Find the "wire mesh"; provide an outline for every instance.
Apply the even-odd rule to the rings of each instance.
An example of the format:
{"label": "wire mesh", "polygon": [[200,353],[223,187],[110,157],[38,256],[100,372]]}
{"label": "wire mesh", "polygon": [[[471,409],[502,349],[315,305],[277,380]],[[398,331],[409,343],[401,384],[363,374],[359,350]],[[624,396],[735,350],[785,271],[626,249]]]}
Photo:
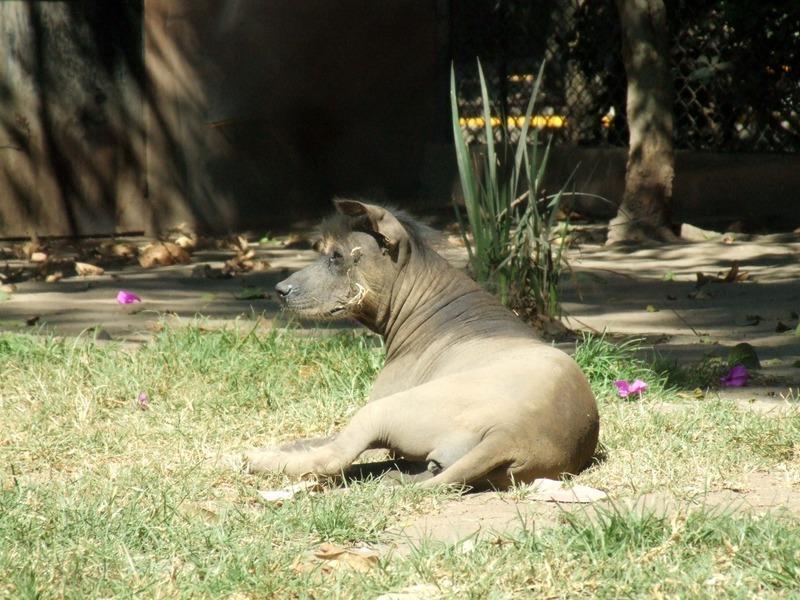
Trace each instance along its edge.
{"label": "wire mesh", "polygon": [[[505,121],[511,141],[515,141],[540,62],[545,59],[546,67],[533,125],[552,133],[555,143],[589,146],[626,146],[628,133],[625,111],[626,79],[622,60],[620,26],[613,0],[452,0],[450,9],[451,49],[456,71],[462,130],[470,143],[485,143],[480,95],[475,59],[480,56],[494,102],[495,126]],[[680,149],[751,152],[800,152],[800,4],[795,0],[771,2],[758,7],[747,1],[727,2],[716,0],[666,0],[671,45],[670,56],[675,92],[674,112],[676,147]],[[494,127],[495,136],[500,138],[502,128]]]}

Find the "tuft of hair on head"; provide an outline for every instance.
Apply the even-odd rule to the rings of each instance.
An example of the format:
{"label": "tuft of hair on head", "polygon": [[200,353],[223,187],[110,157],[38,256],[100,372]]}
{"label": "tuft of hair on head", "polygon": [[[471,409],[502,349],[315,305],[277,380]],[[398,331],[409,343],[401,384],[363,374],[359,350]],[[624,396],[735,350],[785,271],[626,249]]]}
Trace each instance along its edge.
{"label": "tuft of hair on head", "polygon": [[[441,244],[443,239],[442,233],[416,219],[403,210],[390,206],[372,203],[390,212],[401,224],[408,234],[413,246],[421,249],[435,247]],[[368,221],[366,217],[352,217],[338,212],[323,220],[316,232],[316,237],[321,240],[332,239],[343,237],[354,231],[369,231]]]}

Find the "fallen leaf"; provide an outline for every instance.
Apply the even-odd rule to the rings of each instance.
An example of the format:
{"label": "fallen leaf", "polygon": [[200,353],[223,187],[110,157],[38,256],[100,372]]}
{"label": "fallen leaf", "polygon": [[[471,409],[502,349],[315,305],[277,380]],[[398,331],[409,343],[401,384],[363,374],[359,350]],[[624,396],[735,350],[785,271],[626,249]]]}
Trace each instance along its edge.
{"label": "fallen leaf", "polygon": [[468,554],[474,551],[476,547],[476,542],[474,538],[469,538],[460,544],[459,549],[460,554]]}
{"label": "fallen leaf", "polygon": [[174,241],[174,243],[182,248],[187,249],[194,249],[197,244],[197,239],[186,235],[179,235]]}
{"label": "fallen leaf", "polygon": [[532,486],[534,493],[531,499],[539,501],[570,503],[589,503],[604,499],[608,496],[602,491],[588,486],[578,485],[570,487],[566,487],[564,482],[543,478],[534,480]]}
{"label": "fallen leaf", "polygon": [[270,267],[270,262],[263,260],[253,260],[245,255],[238,255],[226,261],[222,271],[223,274],[231,275],[250,271],[259,272],[266,270]]}
{"label": "fallen leaf", "polygon": [[726,283],[737,282],[739,275],[739,267],[737,262],[734,262],[730,268],[728,272],[721,280]]}
{"label": "fallen leaf", "polygon": [[228,243],[228,247],[232,250],[238,254],[242,254],[246,253],[249,249],[249,242],[245,237],[241,235],[237,235],[229,239]]}
{"label": "fallen leaf", "polygon": [[75,262],[75,265],[74,265],[76,273],[80,276],[96,276],[103,275],[104,269],[100,267],[87,263],[81,262]]}
{"label": "fallen leaf", "polygon": [[130,244],[116,243],[111,246],[109,250],[110,254],[116,257],[123,258],[130,258],[136,255],[137,252],[136,247]]}
{"label": "fallen leaf", "polygon": [[50,283],[52,283],[57,282],[63,278],[63,274],[60,270],[50,274],[46,276],[45,281],[45,282]]}
{"label": "fallen leaf", "polygon": [[683,392],[678,392],[677,396],[684,399],[693,400],[699,400],[705,398],[705,392],[699,387],[694,389],[691,393]]}
{"label": "fallen leaf", "polygon": [[277,490],[262,490],[258,492],[259,497],[267,502],[276,504],[280,506],[286,501],[293,499],[296,495],[302,492],[313,493],[321,491],[322,487],[320,483],[312,478],[289,486],[285,488]]}
{"label": "fallen leaf", "polygon": [[39,251],[33,252],[30,256],[30,261],[36,263],[41,263],[47,261],[48,257],[46,253]]}
{"label": "fallen leaf", "polygon": [[42,247],[37,238],[35,237],[22,245],[18,253],[21,258],[31,259],[34,253],[41,252]]}
{"label": "fallen leaf", "polygon": [[749,279],[749,273],[742,271],[740,271],[739,267],[738,262],[734,261],[727,274],[722,278],[722,282],[727,283],[732,283],[744,281]]}
{"label": "fallen leaf", "polygon": [[176,264],[186,264],[190,262],[190,257],[185,249],[171,242],[159,242],[150,245],[144,248],[139,258],[139,264],[144,268],[151,268],[157,266],[170,266]]}
{"label": "fallen leaf", "polygon": [[700,272],[696,273],[696,289],[710,282],[713,283],[734,283],[744,281],[750,278],[749,273],[744,271],[740,271],[738,262],[734,261],[729,269],[727,273],[720,272],[715,275],[706,275]]}
{"label": "fallen leaf", "polygon": [[[313,552],[313,557],[322,562],[321,567],[323,572],[329,573],[335,570],[344,568],[363,572],[368,571],[378,564],[379,554],[375,551],[367,547],[343,548],[329,543],[325,543]],[[310,570],[316,566],[312,563],[300,563],[295,566],[296,570]]]}
{"label": "fallen leaf", "polygon": [[646,312],[651,313],[659,312],[659,309],[654,306],[655,305],[650,304],[646,306]]}

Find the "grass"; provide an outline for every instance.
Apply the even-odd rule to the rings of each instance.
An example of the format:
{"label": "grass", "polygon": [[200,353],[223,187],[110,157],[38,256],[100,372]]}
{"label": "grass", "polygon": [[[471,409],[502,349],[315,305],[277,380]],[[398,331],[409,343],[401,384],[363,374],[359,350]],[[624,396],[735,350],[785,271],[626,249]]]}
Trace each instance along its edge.
{"label": "grass", "polygon": [[[635,357],[635,347],[614,345],[601,338],[586,338],[575,354],[589,376],[601,405],[603,459],[574,480],[607,490],[616,503],[598,511],[564,510],[551,528],[524,522],[515,535],[483,538],[470,547],[422,541],[407,554],[391,554],[392,531],[401,524],[457,501],[454,493],[366,482],[314,495],[301,495],[279,506],[261,501],[256,490],[286,485],[283,477],[257,477],[233,472],[217,460],[223,452],[292,438],[330,434],[362,403],[383,358],[378,338],[360,333],[309,336],[293,330],[205,331],[201,324],[187,328],[165,328],[152,342],[138,347],[8,333],[0,335],[0,597],[365,597],[424,584],[427,597],[597,596],[610,598],[648,595],[745,597],[790,595],[800,583],[800,523],[787,515],[689,509],[704,492],[733,486],[751,470],[797,472],[800,467],[800,420],[796,411],[779,418],[764,416],[712,398],[676,403],[669,378]],[[378,549],[382,560],[367,572],[297,568],[322,541],[346,546],[369,544]],[[669,516],[635,513],[617,502],[651,492],[668,494],[682,508]],[[613,379],[638,377],[652,384],[643,398],[622,401],[613,394]],[[135,399],[144,390],[150,397],[150,410],[137,410]],[[525,497],[514,490],[505,497]]]}
{"label": "grass", "polygon": [[549,158],[550,143],[539,143],[539,130],[534,126],[530,141],[527,136],[544,71],[543,63],[534,84],[516,146],[511,143],[505,116],[500,116],[499,140],[495,140],[489,93],[481,64],[478,60],[477,69],[480,83],[485,131],[485,147],[480,158],[474,155],[465,140],[461,129],[455,71],[451,68],[450,94],[451,102],[451,117],[459,176],[466,215],[464,219],[456,202],[454,206],[469,260],[470,270],[476,280],[498,295],[501,301],[529,321],[559,319],[561,311],[558,296],[558,282],[565,266],[566,224],[558,224],[556,220],[564,190],[548,195],[543,186]]}

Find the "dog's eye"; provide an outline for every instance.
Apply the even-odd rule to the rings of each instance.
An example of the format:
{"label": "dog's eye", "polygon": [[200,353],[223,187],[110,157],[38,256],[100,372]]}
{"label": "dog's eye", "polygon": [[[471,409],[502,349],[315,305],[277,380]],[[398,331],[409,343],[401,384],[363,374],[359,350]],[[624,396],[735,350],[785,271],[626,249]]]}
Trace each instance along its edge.
{"label": "dog's eye", "polygon": [[331,255],[330,259],[332,262],[336,262],[340,261],[343,257],[343,256],[340,251],[334,250]]}

